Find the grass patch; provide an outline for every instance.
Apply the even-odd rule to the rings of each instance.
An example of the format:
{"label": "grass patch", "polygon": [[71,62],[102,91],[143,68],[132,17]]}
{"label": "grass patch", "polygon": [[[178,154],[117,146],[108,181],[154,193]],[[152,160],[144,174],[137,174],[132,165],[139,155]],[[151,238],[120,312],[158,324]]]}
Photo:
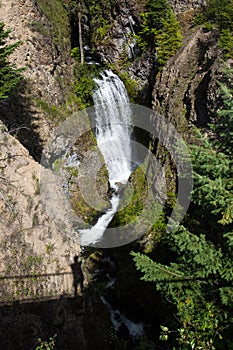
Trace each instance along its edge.
{"label": "grass patch", "polygon": [[[37,2],[42,12],[44,13],[48,20],[51,25],[53,34],[53,40],[54,44],[63,46],[62,47],[62,48],[67,47],[68,44],[69,46],[70,40],[70,30],[69,19],[68,14],[61,0],[45,1],[47,0],[38,0]],[[36,26],[39,30],[40,32],[42,28],[41,25],[37,23]]]}

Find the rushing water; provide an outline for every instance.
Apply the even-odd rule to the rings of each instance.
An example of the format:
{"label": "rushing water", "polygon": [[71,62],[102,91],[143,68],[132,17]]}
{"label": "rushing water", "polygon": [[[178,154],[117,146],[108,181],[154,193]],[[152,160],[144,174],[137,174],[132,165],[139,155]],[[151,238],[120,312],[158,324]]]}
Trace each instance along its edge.
{"label": "rushing water", "polygon": [[108,171],[110,187],[115,191],[110,200],[111,204],[111,208],[107,210],[105,214],[100,217],[93,229],[81,230],[81,244],[84,245],[94,244],[100,240],[117,210],[119,204],[120,198],[116,191],[122,186],[126,184],[132,171],[132,152],[130,138],[132,133],[132,129],[130,125],[131,117],[131,113],[128,95],[123,83],[116,74],[109,70],[105,70],[101,75],[101,79],[95,79],[97,88],[93,96],[96,119],[96,137],[98,146],[104,158]]}
{"label": "rushing water", "polygon": [[110,318],[115,330],[118,331],[122,325],[124,325],[128,331],[129,335],[134,338],[138,338],[144,334],[144,330],[143,323],[139,322],[138,324],[134,322],[129,319],[118,310],[117,309],[113,309],[112,307],[102,295],[100,298],[103,303],[108,309],[110,312]]}
{"label": "rushing water", "polygon": [[103,72],[100,79],[95,80],[98,86],[98,88],[94,94],[93,98],[95,107],[97,122],[97,131],[96,133],[97,143],[103,155],[108,170],[110,186],[115,189],[117,181],[124,184],[128,182],[127,181],[131,173],[131,147],[130,143],[131,127],[126,124],[130,124],[131,118],[131,112],[127,92],[123,83],[113,72],[108,70]]}

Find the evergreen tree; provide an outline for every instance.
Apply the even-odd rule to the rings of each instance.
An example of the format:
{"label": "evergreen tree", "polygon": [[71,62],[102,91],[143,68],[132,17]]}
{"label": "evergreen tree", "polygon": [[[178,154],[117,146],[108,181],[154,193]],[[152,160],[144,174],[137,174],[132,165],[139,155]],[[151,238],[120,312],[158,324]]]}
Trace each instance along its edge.
{"label": "evergreen tree", "polygon": [[[193,162],[194,189],[192,195],[192,202],[199,206],[199,212],[200,210],[211,219],[212,217],[213,226],[217,220],[222,224],[230,224],[233,220],[233,174],[232,159],[227,155],[221,151],[212,148],[208,139],[200,138],[198,146],[193,146],[192,158]],[[222,140],[223,143],[221,149],[225,143],[224,137]]]}
{"label": "evergreen tree", "polygon": [[158,30],[154,30],[154,37],[157,54],[157,61],[160,66],[164,66],[169,58],[175,54],[177,50],[181,45],[182,37],[179,24],[174,13],[171,9],[167,14],[165,18],[161,20],[162,28]]}
{"label": "evergreen tree", "polygon": [[232,32],[229,28],[227,29],[223,29],[221,32],[219,39],[219,46],[222,50],[224,54],[224,58],[229,59],[229,58],[233,58],[233,30]]}
{"label": "evergreen tree", "polygon": [[153,30],[156,29],[158,30],[163,28],[163,25],[162,20],[166,18],[167,14],[171,9],[167,1],[165,0],[155,0],[153,1],[148,1],[145,7],[145,12],[142,13],[141,16],[143,20],[142,23],[142,29],[141,34],[145,39],[146,40],[154,40],[154,35]]}
{"label": "evergreen tree", "polygon": [[217,147],[230,157],[233,157],[233,98],[232,100],[233,92],[233,71],[230,67],[226,67],[223,73],[225,82],[223,83],[219,82],[220,88],[220,94],[223,102],[222,106],[216,114],[216,123],[211,125],[211,128],[217,133],[218,139],[216,143]]}
{"label": "evergreen tree", "polygon": [[203,6],[204,10],[202,13],[198,13],[195,19],[196,24],[201,24],[205,23],[204,29],[210,30],[213,28],[218,29],[219,39],[219,46],[223,51],[225,59],[233,58],[233,0],[207,0],[205,6]]}
{"label": "evergreen tree", "polygon": [[220,84],[220,92],[222,96],[223,105],[217,113],[217,123],[212,127],[218,136],[217,141],[211,142],[199,133],[195,145],[190,146],[192,151],[194,186],[192,197],[192,206],[182,225],[176,231],[162,236],[161,243],[167,249],[166,264],[158,261],[153,261],[147,256],[137,253],[132,253],[137,269],[141,270],[144,280],[154,282],[157,289],[176,306],[177,312],[175,319],[170,323],[169,328],[163,324],[161,339],[171,339],[172,343],[183,350],[194,349],[212,350],[217,349],[232,349],[233,345],[230,336],[232,330],[233,312],[233,271],[232,267],[233,253],[233,180],[232,153],[232,85],[229,81],[233,71],[229,69],[225,76],[226,84]]}
{"label": "evergreen tree", "polygon": [[[188,231],[185,227],[181,226],[178,230],[170,235],[163,238],[163,245],[165,243],[171,255],[177,255],[175,260],[166,265],[153,261],[147,256],[137,253],[132,253],[136,266],[143,274],[142,280],[154,282],[157,290],[161,292],[165,297],[176,305],[177,311],[176,317],[170,325],[171,331],[168,327],[162,326],[162,330],[161,339],[166,340],[169,335],[175,336],[174,344],[182,345],[182,349],[215,349],[215,345],[222,338],[222,334],[225,327],[229,326],[232,316],[233,302],[233,291],[231,282],[233,278],[232,263],[232,254],[229,248],[224,250],[215,246],[211,241],[207,241],[205,236],[201,234],[199,236]],[[175,320],[179,320],[179,324],[176,324]],[[225,249],[227,244],[225,241]]]}
{"label": "evergreen tree", "polygon": [[147,45],[156,48],[157,60],[160,67],[164,66],[169,58],[174,55],[177,50],[181,45],[182,35],[181,36],[180,26],[173,11],[171,7],[166,0],[154,0],[147,3],[145,12],[141,14],[142,19],[141,30],[138,36],[138,41],[140,46],[145,49]]}
{"label": "evergreen tree", "polygon": [[217,24],[221,31],[223,29],[228,29],[233,30],[233,0],[207,0],[207,8],[205,12],[205,16],[211,21]]}
{"label": "evergreen tree", "polygon": [[0,23],[0,99],[4,99],[9,97],[13,92],[22,78],[21,71],[22,73],[22,69],[16,69],[14,65],[9,62],[9,56],[15,49],[20,43],[20,42],[8,45],[6,42],[10,32],[10,30],[4,30],[4,23]]}

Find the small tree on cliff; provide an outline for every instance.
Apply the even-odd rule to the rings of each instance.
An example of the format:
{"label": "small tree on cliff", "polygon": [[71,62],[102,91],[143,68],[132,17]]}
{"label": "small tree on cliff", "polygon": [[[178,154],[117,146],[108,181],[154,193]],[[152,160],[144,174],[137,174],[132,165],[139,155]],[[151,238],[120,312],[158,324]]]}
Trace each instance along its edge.
{"label": "small tree on cliff", "polygon": [[152,1],[148,1],[146,5],[145,10],[141,15],[142,18],[141,29],[137,38],[140,46],[145,49],[149,46],[149,47],[156,48],[157,57],[157,61],[160,67],[160,68],[164,66],[169,58],[175,54],[177,50],[181,45],[182,40],[182,36],[179,23],[172,9],[167,0],[154,0]]}
{"label": "small tree on cliff", "polygon": [[6,42],[10,32],[10,30],[4,30],[4,23],[0,22],[0,99],[5,99],[9,97],[13,92],[22,78],[21,71],[22,73],[22,69],[16,69],[14,65],[9,62],[9,55],[20,45],[20,41],[13,44],[8,45]]}

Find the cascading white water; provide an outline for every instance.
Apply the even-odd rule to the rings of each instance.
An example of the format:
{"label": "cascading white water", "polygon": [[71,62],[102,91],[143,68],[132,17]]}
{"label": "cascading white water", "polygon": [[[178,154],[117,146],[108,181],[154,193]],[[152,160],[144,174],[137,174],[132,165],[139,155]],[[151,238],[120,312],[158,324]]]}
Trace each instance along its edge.
{"label": "cascading white water", "polygon": [[94,79],[98,87],[93,96],[97,120],[97,129],[96,136],[98,146],[102,153],[108,170],[110,186],[115,189],[117,181],[125,185],[131,173],[131,148],[130,143],[131,127],[129,126],[131,118],[131,112],[127,92],[123,83],[116,74],[109,70],[106,70],[101,75],[102,79]]}
{"label": "cascading white water", "polygon": [[[104,158],[108,171],[110,187],[117,191],[120,186],[126,184],[132,171],[132,166],[131,162],[132,154],[130,139],[132,131],[130,124],[131,117],[131,113],[128,95],[123,83],[116,74],[109,70],[105,70],[101,75],[101,79],[95,79],[98,88],[94,93],[93,97],[95,109],[96,121],[96,137],[98,146]],[[111,204],[111,208],[107,210],[105,214],[100,217],[93,229],[81,230],[81,236],[80,240],[82,245],[94,244],[100,240],[117,210],[120,200],[119,194],[114,193],[110,200]]]}

